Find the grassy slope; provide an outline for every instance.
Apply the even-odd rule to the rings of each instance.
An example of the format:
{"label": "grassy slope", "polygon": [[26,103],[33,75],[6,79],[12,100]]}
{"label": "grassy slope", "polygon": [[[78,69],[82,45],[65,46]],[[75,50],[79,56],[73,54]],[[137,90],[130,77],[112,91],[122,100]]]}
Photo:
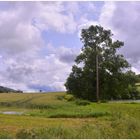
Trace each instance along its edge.
{"label": "grassy slope", "polygon": [[[10,94],[4,93],[6,94],[0,94],[0,111],[20,111],[25,113],[21,116],[15,115],[6,115],[0,114],[0,138],[4,138],[8,137],[15,138],[23,138],[24,136],[33,138],[32,132],[36,138],[140,138],[140,103],[99,103],[101,104],[91,103],[90,105],[82,106],[76,105],[74,101],[69,102],[62,98],[59,98],[65,95],[65,93],[32,94]],[[30,129],[38,129],[33,131]],[[55,116],[57,118],[51,118]],[[23,130],[21,129],[25,129],[25,133]]]}

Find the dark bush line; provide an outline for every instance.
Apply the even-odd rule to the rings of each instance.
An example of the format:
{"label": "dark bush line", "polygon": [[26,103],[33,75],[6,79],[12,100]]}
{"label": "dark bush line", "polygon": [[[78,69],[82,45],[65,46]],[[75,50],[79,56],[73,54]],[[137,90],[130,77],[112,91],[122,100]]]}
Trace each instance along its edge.
{"label": "dark bush line", "polygon": [[55,105],[51,105],[37,104],[29,104],[26,106],[24,106],[28,108],[41,109],[55,109],[57,107]]}
{"label": "dark bush line", "polygon": [[95,117],[95,118],[109,115],[111,114],[108,112],[92,112],[94,113],[84,114],[55,114],[49,115],[49,118],[86,118]]}

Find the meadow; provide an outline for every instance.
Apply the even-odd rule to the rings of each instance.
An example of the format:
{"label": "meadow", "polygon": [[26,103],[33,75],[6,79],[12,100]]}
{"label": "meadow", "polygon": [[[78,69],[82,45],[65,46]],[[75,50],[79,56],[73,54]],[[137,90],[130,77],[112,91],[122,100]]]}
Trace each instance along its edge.
{"label": "meadow", "polygon": [[[53,139],[57,138],[61,139],[66,138],[72,139],[73,138],[81,139],[96,138],[94,139],[101,138],[105,139],[108,138],[112,139],[115,138],[128,139],[134,138],[132,139],[140,138],[140,103],[131,101],[129,102],[107,102],[95,103],[76,99],[72,96],[62,92],[58,93],[29,93],[25,94],[21,93],[1,93],[0,96],[0,138],[36,138],[41,139],[46,138]],[[17,112],[17,114],[10,114],[10,112]]]}

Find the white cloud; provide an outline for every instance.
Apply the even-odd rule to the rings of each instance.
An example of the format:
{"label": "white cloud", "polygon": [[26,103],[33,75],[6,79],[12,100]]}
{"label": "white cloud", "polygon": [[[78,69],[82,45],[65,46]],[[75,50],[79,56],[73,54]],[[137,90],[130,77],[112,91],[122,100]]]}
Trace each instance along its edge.
{"label": "white cloud", "polygon": [[[35,19],[34,17],[34,22],[35,26],[39,28],[41,30],[49,30],[49,29],[57,31],[63,33],[67,32],[68,33],[73,33],[76,29],[76,21],[74,19],[73,11],[76,9],[72,8],[74,9],[70,9],[70,7],[65,7],[64,2],[43,2],[41,3],[40,1],[37,11]],[[68,9],[72,10],[69,12],[67,12]],[[74,7],[77,8],[76,6]],[[76,5],[76,3],[74,4]]]}
{"label": "white cloud", "polygon": [[65,81],[71,70],[71,66],[73,65],[73,61],[71,61],[68,59],[66,59],[67,57],[71,59],[71,53],[69,52],[73,52],[74,48],[73,50],[70,48],[60,47],[54,48],[56,47],[51,46],[51,51],[49,47],[48,48],[48,52],[50,53],[44,56],[40,56],[39,54],[34,55],[30,55],[30,53],[22,54],[6,58],[1,58],[3,63],[4,69],[0,71],[1,73],[0,77],[1,81],[1,85],[10,87],[18,89],[29,90],[34,90],[33,86],[48,87],[52,89],[53,90],[65,90],[64,85]]}
{"label": "white cloud", "polygon": [[119,51],[124,54],[124,55],[127,59],[132,65],[133,68],[132,69],[138,73],[140,73],[139,63],[140,55],[140,46],[139,48],[140,41],[140,37],[139,33],[140,27],[139,25],[140,21],[140,2],[106,2],[103,8],[102,9],[102,14],[101,14],[99,22],[105,27],[109,29],[111,29],[114,34],[115,38],[120,40],[124,41],[124,47]]}
{"label": "white cloud", "polygon": [[11,10],[13,11],[1,11],[0,18],[1,23],[0,24],[0,30],[1,28],[0,35],[0,47],[1,53],[7,54],[10,55],[14,55],[21,52],[22,54],[24,51],[35,50],[39,48],[37,47],[39,47],[43,44],[43,40],[41,38],[41,34],[39,30],[27,22],[21,20],[21,18],[16,10]]}
{"label": "white cloud", "polygon": [[[36,88],[45,87],[50,89],[61,90],[65,90],[63,85],[65,81],[71,70],[75,57],[79,52],[79,48],[69,48],[66,46],[53,46],[50,44],[46,45],[42,37],[42,31],[54,31],[63,34],[69,33],[74,34],[82,28],[86,27],[91,24],[97,24],[99,23],[105,27],[112,30],[116,37],[125,42],[125,46],[122,51],[129,60],[133,62],[133,70],[137,71],[140,69],[139,64],[139,56],[140,50],[138,46],[140,38],[138,31],[139,29],[139,21],[140,5],[137,3],[106,2],[102,10],[99,21],[95,21],[90,18],[88,18],[88,14],[94,13],[97,10],[93,2],[89,2],[88,3],[77,2],[14,2],[5,2],[5,8],[0,10],[0,61],[0,77],[1,85],[9,87],[14,88],[25,90],[32,90]],[[41,53],[45,49],[45,54]]]}
{"label": "white cloud", "polygon": [[106,28],[110,27],[111,21],[112,23],[112,18],[114,13],[115,7],[115,3],[113,2],[105,2],[104,6],[102,8],[100,16],[99,21],[102,25],[103,26]]}
{"label": "white cloud", "polygon": [[139,72],[140,74],[139,70],[134,67],[132,67],[131,70],[138,74]]}
{"label": "white cloud", "polygon": [[[77,25],[75,20],[73,16],[74,12],[80,7],[74,3],[76,8],[71,9],[71,11],[66,14],[62,12],[67,10],[62,2],[57,2],[5,2],[5,8],[0,11],[0,43],[1,41],[0,48],[1,53],[0,56],[1,61],[0,62],[0,77],[1,85],[13,88],[24,90],[33,90],[35,86],[45,87],[46,86],[51,89],[60,90],[65,90],[64,85],[63,85],[67,77],[70,72],[72,63],[78,51],[74,52],[71,48],[67,48],[63,46],[59,47],[53,47],[46,46],[44,41],[42,38],[42,30],[52,30],[57,31],[63,33],[67,32],[68,33],[73,33],[76,29]],[[41,54],[41,50],[44,48],[48,48],[46,50],[47,53],[46,56]]]}

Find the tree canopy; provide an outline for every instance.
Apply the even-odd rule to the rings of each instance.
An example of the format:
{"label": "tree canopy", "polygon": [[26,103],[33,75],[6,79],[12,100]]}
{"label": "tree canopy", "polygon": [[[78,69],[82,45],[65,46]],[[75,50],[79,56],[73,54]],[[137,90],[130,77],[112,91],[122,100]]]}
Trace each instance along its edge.
{"label": "tree canopy", "polygon": [[135,73],[130,70],[130,64],[125,59],[123,55],[118,53],[117,50],[123,46],[125,44],[121,41],[112,39],[113,35],[110,30],[106,30],[102,27],[97,25],[95,26],[91,25],[90,27],[86,29],[82,29],[81,34],[81,40],[83,44],[83,46],[81,52],[76,58],[75,60],[76,64],[72,67],[72,71],[67,79],[65,85],[68,93],[72,94],[77,97],[80,98],[91,100],[91,101],[96,100],[96,84],[97,80],[96,75],[97,74],[96,67],[96,58],[98,54],[98,62],[99,84],[99,95],[100,99],[127,99],[132,98],[137,96],[137,93],[135,85],[136,80],[135,77]]}

